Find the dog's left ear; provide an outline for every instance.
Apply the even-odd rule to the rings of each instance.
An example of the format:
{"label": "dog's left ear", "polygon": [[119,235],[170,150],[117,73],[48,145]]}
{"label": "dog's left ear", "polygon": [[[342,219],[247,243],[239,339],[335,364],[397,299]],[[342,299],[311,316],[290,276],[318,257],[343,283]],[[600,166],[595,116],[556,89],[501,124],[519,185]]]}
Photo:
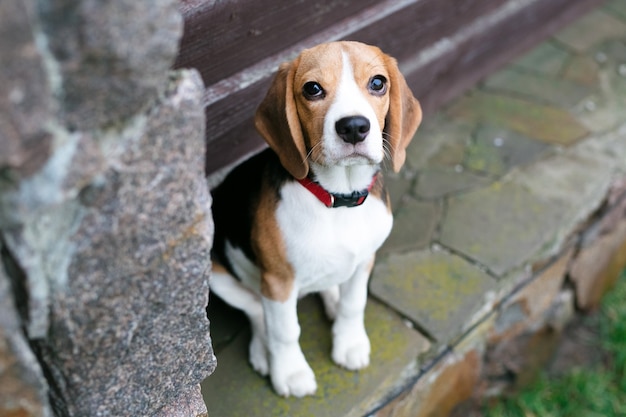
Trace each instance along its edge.
{"label": "dog's left ear", "polygon": [[389,84],[390,103],[384,130],[390,145],[392,167],[394,172],[398,172],[404,164],[406,157],[406,148],[413,137],[422,119],[422,112],[421,107],[418,101],[413,95],[398,67],[397,62],[394,58],[385,55],[385,61],[390,78]]}

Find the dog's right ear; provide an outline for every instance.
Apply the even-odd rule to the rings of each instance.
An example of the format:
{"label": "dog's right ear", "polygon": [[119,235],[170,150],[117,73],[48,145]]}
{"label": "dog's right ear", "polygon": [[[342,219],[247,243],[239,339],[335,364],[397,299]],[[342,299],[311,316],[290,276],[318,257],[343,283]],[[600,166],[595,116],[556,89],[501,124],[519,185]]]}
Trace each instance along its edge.
{"label": "dog's right ear", "polygon": [[255,115],[255,126],[257,130],[279,157],[282,164],[293,177],[301,179],[307,176],[309,168],[306,158],[306,149],[302,129],[297,111],[293,88],[295,73],[299,60],[297,59],[290,63],[285,63],[281,65],[264,99],[259,106]]}

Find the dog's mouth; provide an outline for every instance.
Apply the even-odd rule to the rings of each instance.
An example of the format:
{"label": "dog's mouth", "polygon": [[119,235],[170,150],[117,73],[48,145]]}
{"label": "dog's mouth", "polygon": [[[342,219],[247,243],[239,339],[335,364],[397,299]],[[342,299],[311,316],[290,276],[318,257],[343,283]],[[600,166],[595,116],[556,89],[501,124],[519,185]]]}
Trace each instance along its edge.
{"label": "dog's mouth", "polygon": [[337,160],[337,165],[345,166],[356,165],[371,165],[380,163],[380,161],[369,153],[355,149],[350,153],[348,153]]}
{"label": "dog's mouth", "polygon": [[324,145],[321,153],[320,158],[316,158],[318,163],[329,166],[375,165],[381,164],[383,157],[383,153],[382,149],[378,149],[382,144],[376,145],[375,138],[367,138],[366,140],[356,143],[347,143],[334,137],[332,139],[323,141]]}

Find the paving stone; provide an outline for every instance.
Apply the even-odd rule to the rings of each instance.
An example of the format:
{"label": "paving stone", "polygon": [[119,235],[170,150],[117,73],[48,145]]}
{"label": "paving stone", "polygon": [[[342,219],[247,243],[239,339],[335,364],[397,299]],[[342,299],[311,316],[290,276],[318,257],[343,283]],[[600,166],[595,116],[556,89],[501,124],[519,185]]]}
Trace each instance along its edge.
{"label": "paving stone", "polygon": [[626,119],[626,44],[622,41],[615,40],[603,43],[594,48],[591,54],[596,62],[600,56],[602,63],[598,65],[598,79],[602,81],[598,83],[599,91],[575,109],[575,114],[578,120],[590,130],[594,132],[602,132],[616,127]]}
{"label": "paving stone", "polygon": [[542,103],[556,105],[562,107],[573,107],[595,91],[594,89],[559,77],[552,77],[521,70],[514,68],[506,68],[491,75],[484,81],[483,85],[485,89],[511,93]]}
{"label": "paving stone", "polygon": [[412,370],[417,371],[416,360],[420,354],[429,349],[430,344],[422,335],[406,326],[398,316],[374,300],[369,300],[366,312],[366,323],[372,346],[371,365],[360,373],[347,371],[335,365],[330,359],[331,343],[331,329],[318,298],[309,296],[302,300],[299,306],[299,316],[302,329],[301,346],[317,377],[318,387],[317,395],[300,399],[280,397],[273,392],[269,380],[260,376],[252,370],[247,360],[248,332],[239,335],[229,347],[218,355],[219,365],[214,374],[202,383],[202,390],[210,415],[235,417],[264,416],[278,417],[283,416],[313,417],[326,416],[363,416],[394,387],[401,382],[399,376],[406,370],[410,375]]}
{"label": "paving stone", "polygon": [[501,176],[508,172],[513,167],[526,164],[534,160],[549,147],[546,143],[537,141],[515,132],[504,128],[491,125],[483,125],[477,129],[473,143],[468,148],[465,163],[466,168],[476,171],[483,172],[497,176]]}
{"label": "paving stone", "polygon": [[475,123],[485,123],[505,127],[529,137],[538,139],[551,144],[570,145],[578,141],[587,135],[587,130],[568,111],[558,108],[535,103],[525,100],[489,93],[475,91],[459,99],[446,111],[448,116]]}
{"label": "paving stone", "polygon": [[483,176],[480,176],[466,170],[458,170],[438,168],[431,168],[424,171],[419,175],[417,184],[414,192],[418,197],[428,199],[434,199],[443,197],[449,195],[487,185],[493,181]]}
{"label": "paving stone", "polygon": [[555,39],[577,52],[585,52],[595,45],[606,40],[626,36],[626,24],[622,21],[610,14],[598,9],[587,14],[580,19],[554,35]]}
{"label": "paving stone", "polygon": [[590,97],[574,109],[575,116],[590,132],[597,133],[605,132],[616,127],[623,121],[626,114],[626,100],[612,93],[608,96],[604,94],[595,95]]}
{"label": "paving stone", "polygon": [[404,170],[397,174],[391,172],[385,173],[384,179],[385,185],[390,197],[392,210],[396,211],[402,199],[406,197],[408,193],[410,193],[414,178],[410,175],[404,175]]}
{"label": "paving stone", "polygon": [[560,217],[561,207],[532,195],[524,186],[509,182],[497,182],[488,187],[450,198],[448,204],[447,214],[442,222],[440,238],[441,243],[468,256],[486,266],[496,274],[501,276],[508,271],[520,266],[542,248],[551,237],[550,230]]}
{"label": "paving stone", "polygon": [[492,331],[497,317],[493,310],[492,310],[485,313],[485,314],[476,325],[472,327],[469,331],[451,343],[453,351],[458,354],[464,354],[471,351],[476,351],[483,352],[486,347],[488,336]]}
{"label": "paving stone", "polygon": [[610,40],[597,45],[597,46],[592,49],[591,54],[601,67],[606,69],[608,68],[616,70],[616,74],[620,72],[619,64],[622,64],[626,62],[626,39],[623,38]]}
{"label": "paving stone", "polygon": [[426,248],[430,244],[432,237],[441,217],[441,203],[437,202],[425,202],[416,200],[412,198],[404,201],[394,213],[394,226],[390,235],[381,249],[381,252],[400,251],[411,249],[417,249]]}
{"label": "paving stone", "polygon": [[407,150],[407,160],[406,164],[415,169],[420,170],[430,166],[440,166],[453,167],[462,163],[464,157],[466,145],[471,141],[471,133],[474,129],[473,124],[464,122],[460,120],[453,121],[445,118],[440,112],[422,126],[418,132],[418,137],[412,141]]}
{"label": "paving stone", "polygon": [[560,252],[561,246],[573,232],[590,218],[602,204],[609,190],[612,179],[619,161],[600,152],[600,144],[606,145],[612,142],[598,141],[595,151],[590,152],[591,147],[583,143],[565,151],[556,154],[538,163],[513,173],[511,180],[522,186],[532,193],[535,198],[550,202],[559,209],[560,214],[557,221],[546,226],[546,230],[550,230],[550,238],[533,258],[533,262],[553,256]]}
{"label": "paving stone", "polygon": [[563,79],[568,80],[583,85],[590,86],[594,86],[599,83],[599,64],[591,55],[577,55],[572,57],[565,68],[563,75],[562,74]]}
{"label": "paving stone", "polygon": [[544,42],[528,52],[520,58],[513,62],[514,66],[528,70],[538,72],[546,75],[555,76],[559,75],[564,65],[570,56],[568,52],[550,42]]}
{"label": "paving stone", "polygon": [[594,147],[583,143],[568,150],[555,153],[531,165],[513,171],[501,181],[488,187],[450,198],[448,204],[448,209],[441,226],[440,240],[443,244],[476,260],[500,276],[530,261],[535,262],[556,255],[570,234],[599,207],[608,191],[612,176],[619,165],[619,157],[604,155],[598,150],[604,148],[608,152],[610,148],[621,156],[619,145],[615,145],[623,136],[610,136],[593,141]]}
{"label": "paving stone", "polygon": [[605,6],[605,10],[610,13],[625,21],[626,21],[626,3],[622,0],[613,0],[608,2]]}
{"label": "paving stone", "polygon": [[479,318],[474,315],[482,310],[488,298],[487,292],[495,286],[495,281],[487,274],[458,256],[442,251],[433,252],[426,250],[399,254],[395,253],[377,263],[373,272],[370,287],[373,294],[399,311],[433,336],[439,344],[444,344],[458,336]]}

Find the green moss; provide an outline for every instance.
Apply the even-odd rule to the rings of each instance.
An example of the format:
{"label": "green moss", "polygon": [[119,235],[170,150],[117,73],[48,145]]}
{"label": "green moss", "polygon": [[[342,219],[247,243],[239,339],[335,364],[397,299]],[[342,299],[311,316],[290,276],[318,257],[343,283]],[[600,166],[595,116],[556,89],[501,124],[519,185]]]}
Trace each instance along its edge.
{"label": "green moss", "polygon": [[252,370],[247,361],[247,345],[249,338],[248,334],[241,335],[218,355],[218,366],[216,372],[203,383],[203,391],[210,415],[247,416],[302,416],[350,415],[355,407],[361,407],[384,396],[392,385],[397,382],[398,375],[415,361],[420,353],[429,346],[427,340],[417,332],[406,327],[396,315],[377,302],[370,300],[366,310],[366,325],[372,346],[371,365],[362,371],[352,372],[339,367],[331,361],[331,323],[326,319],[320,300],[312,296],[301,300],[299,307],[299,318],[302,329],[300,342],[303,351],[316,375],[318,390],[314,396],[302,398],[283,398],[275,395],[268,378],[261,377]]}

